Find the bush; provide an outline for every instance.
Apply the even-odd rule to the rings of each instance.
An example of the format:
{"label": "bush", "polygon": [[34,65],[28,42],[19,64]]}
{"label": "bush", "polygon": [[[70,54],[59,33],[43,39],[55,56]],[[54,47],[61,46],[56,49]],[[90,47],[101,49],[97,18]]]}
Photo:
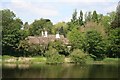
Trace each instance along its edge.
{"label": "bush", "polygon": [[105,43],[103,42],[103,38],[102,37],[97,31],[93,30],[94,31],[87,31],[85,35],[85,49],[84,50],[90,54],[97,56],[96,57],[96,58],[103,59],[104,58],[105,50]]}
{"label": "bush", "polygon": [[86,63],[88,55],[79,49],[77,49],[73,50],[73,51],[70,55],[71,58],[73,62],[78,63]]}
{"label": "bush", "polygon": [[86,55],[88,56],[85,58],[85,63],[88,64],[93,63],[94,59],[95,58],[90,55]]}
{"label": "bush", "polygon": [[67,45],[65,45],[62,41],[58,40],[53,41],[55,42],[51,42],[48,44],[48,48],[49,47],[56,49],[58,52],[58,53],[63,55],[68,56],[69,54],[68,50]]}
{"label": "bush", "polygon": [[47,63],[51,64],[54,63],[63,63],[64,61],[64,56],[59,54],[57,50],[53,48],[51,48],[45,53],[45,57],[47,57]]}
{"label": "bush", "polygon": [[22,40],[19,46],[20,51],[21,49],[21,55],[24,56],[35,56],[39,55],[42,56],[45,51],[47,47],[47,45],[41,44],[43,45],[37,44],[29,44],[27,40],[23,40],[23,42]]}

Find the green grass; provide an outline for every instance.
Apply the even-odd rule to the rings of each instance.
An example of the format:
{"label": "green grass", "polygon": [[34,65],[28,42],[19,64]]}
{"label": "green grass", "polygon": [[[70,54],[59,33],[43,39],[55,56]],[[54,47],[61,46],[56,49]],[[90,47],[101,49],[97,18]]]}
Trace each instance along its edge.
{"label": "green grass", "polygon": [[0,55],[0,59],[2,59],[2,55]]}
{"label": "green grass", "polygon": [[[7,63],[28,63],[28,64],[33,63],[47,63],[49,60],[48,61],[46,57],[39,56],[31,57],[18,57],[20,58],[24,58],[22,59],[23,61],[20,60],[19,62],[17,59],[17,57],[10,56],[6,55],[2,56],[0,56],[0,62],[5,62],[6,64],[6,60],[13,59],[15,60],[12,62],[13,61]],[[120,58],[106,58],[100,61],[94,61],[88,58],[87,59],[86,65],[87,64],[118,64],[120,59]],[[25,60],[25,58],[30,58],[30,60],[28,61]],[[59,63],[57,60],[56,63]],[[66,60],[62,61],[65,62],[65,61]],[[51,61],[51,58],[50,59]],[[63,60],[63,59],[62,58],[62,60]]]}
{"label": "green grass", "polygon": [[[28,64],[32,63],[36,63],[39,62],[37,63],[41,62],[45,63],[46,62],[46,58],[44,57],[39,56],[33,57],[19,57],[19,59],[16,57],[5,55],[2,57],[2,62],[6,63],[19,63],[17,64],[23,63],[27,63]],[[6,61],[8,60],[9,61],[10,59],[14,59],[14,61],[9,62]],[[30,58],[30,60],[25,60],[28,58]],[[20,58],[21,60],[19,60]],[[22,58],[23,59],[21,59],[21,58]],[[18,59],[18,60],[17,61],[17,59]]]}
{"label": "green grass", "polygon": [[31,60],[32,64],[34,62],[46,62],[46,58],[44,57],[33,57]]}
{"label": "green grass", "polygon": [[16,57],[5,55],[1,57],[3,58],[1,59],[9,59],[14,58]]}
{"label": "green grass", "polygon": [[2,61],[2,56],[0,54],[0,64]]}
{"label": "green grass", "polygon": [[107,58],[103,59],[103,62],[108,63],[118,63],[118,60],[120,60],[119,58]]}

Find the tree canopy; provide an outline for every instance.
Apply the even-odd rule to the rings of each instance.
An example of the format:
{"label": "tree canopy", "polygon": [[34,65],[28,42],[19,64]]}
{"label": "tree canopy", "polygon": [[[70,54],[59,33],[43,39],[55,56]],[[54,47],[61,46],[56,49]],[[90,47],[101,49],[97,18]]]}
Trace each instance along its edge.
{"label": "tree canopy", "polygon": [[[75,49],[75,53],[77,51],[78,53],[82,51],[83,54],[91,55],[91,54],[95,56],[95,60],[97,58],[103,59],[101,58],[108,57],[120,57],[120,32],[120,2],[119,2],[117,7],[116,10],[117,11],[111,12],[105,15],[101,14],[98,14],[96,10],[87,12],[84,14],[82,10],[79,11],[79,16],[77,10],[75,9],[72,15],[71,21],[67,22],[59,22],[53,25],[53,24],[50,19],[47,19],[41,18],[37,20],[35,20],[30,24],[27,22],[23,23],[21,19],[15,16],[17,15],[12,11],[8,9],[0,10],[0,13],[2,13],[2,17],[1,15],[0,16],[3,19],[0,22],[2,25],[2,50],[3,54],[14,55],[22,55],[26,56],[31,55],[31,56],[38,55],[43,56],[47,55],[45,53],[51,54],[50,53],[52,50],[49,49],[53,49],[56,54],[57,52],[57,57],[61,57],[58,55],[62,55],[69,56],[73,51],[72,55],[78,58],[79,60],[80,56],[80,55],[75,54],[74,51]],[[67,39],[69,40],[69,44],[64,44],[58,41],[51,42],[47,45],[41,44],[34,45],[36,44],[29,44],[27,41],[27,37],[30,36],[41,36],[41,31],[44,31],[42,30],[47,30],[48,32],[48,34],[54,34],[59,33],[60,35],[64,35],[65,39]],[[68,47],[71,46],[71,47],[69,50]],[[78,18],[77,16],[78,14]],[[78,52],[77,50],[78,48]]]}

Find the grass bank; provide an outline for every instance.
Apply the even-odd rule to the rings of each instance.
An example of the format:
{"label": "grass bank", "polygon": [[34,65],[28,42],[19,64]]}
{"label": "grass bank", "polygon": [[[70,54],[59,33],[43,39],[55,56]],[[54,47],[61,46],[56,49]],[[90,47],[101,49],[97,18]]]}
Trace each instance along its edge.
{"label": "grass bank", "polygon": [[87,64],[119,64],[120,58],[104,58],[105,59],[98,61],[94,61]]}
{"label": "grass bank", "polygon": [[5,63],[22,63],[27,64],[40,63],[46,63],[46,58],[44,57],[39,56],[35,57],[16,57],[5,55],[6,56],[2,56],[2,62]]}
{"label": "grass bank", "polygon": [[[6,55],[4,56],[0,56],[0,61],[4,63],[17,63],[30,64],[36,64],[43,63],[47,63],[47,59],[48,58],[39,56],[33,57],[15,57]],[[120,58],[106,58],[100,61],[90,61],[88,60],[86,64],[118,64],[120,59]],[[64,61],[64,63],[71,63],[71,59],[69,58],[65,58]],[[72,63],[74,63],[73,60]]]}

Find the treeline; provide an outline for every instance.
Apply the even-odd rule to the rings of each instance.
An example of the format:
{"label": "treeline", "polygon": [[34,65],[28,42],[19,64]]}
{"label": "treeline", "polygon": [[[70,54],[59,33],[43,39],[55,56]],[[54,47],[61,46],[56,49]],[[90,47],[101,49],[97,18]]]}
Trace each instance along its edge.
{"label": "treeline", "polygon": [[[120,57],[120,11],[120,4],[118,4],[116,11],[117,12],[113,12],[106,14],[108,15],[98,14],[96,11],[83,13],[82,10],[79,12],[79,16],[77,17],[78,12],[76,10],[73,12],[71,21],[66,23],[67,22],[59,22],[53,25],[53,23],[48,19],[44,19],[42,18],[38,20],[34,20],[34,22],[30,24],[28,24],[28,22],[23,23],[21,19],[17,18],[14,12],[8,9],[0,10],[0,13],[2,13],[2,21],[0,21],[0,22],[2,25],[2,54],[4,55],[23,56],[34,56],[38,55],[48,57],[52,56],[53,58],[56,52],[58,56],[59,57],[64,56],[68,56],[73,55],[71,56],[76,57],[77,54],[80,58],[83,55],[85,55],[81,58],[85,57],[86,54],[90,56],[95,59],[102,59],[106,57]],[[41,31],[45,29],[47,29],[49,35],[50,34],[55,34],[58,32],[62,35],[64,35],[70,42],[70,47],[67,45],[66,45],[59,41],[55,41],[54,43],[50,43],[47,45],[42,44],[40,45],[28,44],[28,43],[25,39],[26,37],[31,36],[41,36]],[[83,53],[83,54],[79,54],[79,53]],[[84,16],[84,20],[83,18]]]}

